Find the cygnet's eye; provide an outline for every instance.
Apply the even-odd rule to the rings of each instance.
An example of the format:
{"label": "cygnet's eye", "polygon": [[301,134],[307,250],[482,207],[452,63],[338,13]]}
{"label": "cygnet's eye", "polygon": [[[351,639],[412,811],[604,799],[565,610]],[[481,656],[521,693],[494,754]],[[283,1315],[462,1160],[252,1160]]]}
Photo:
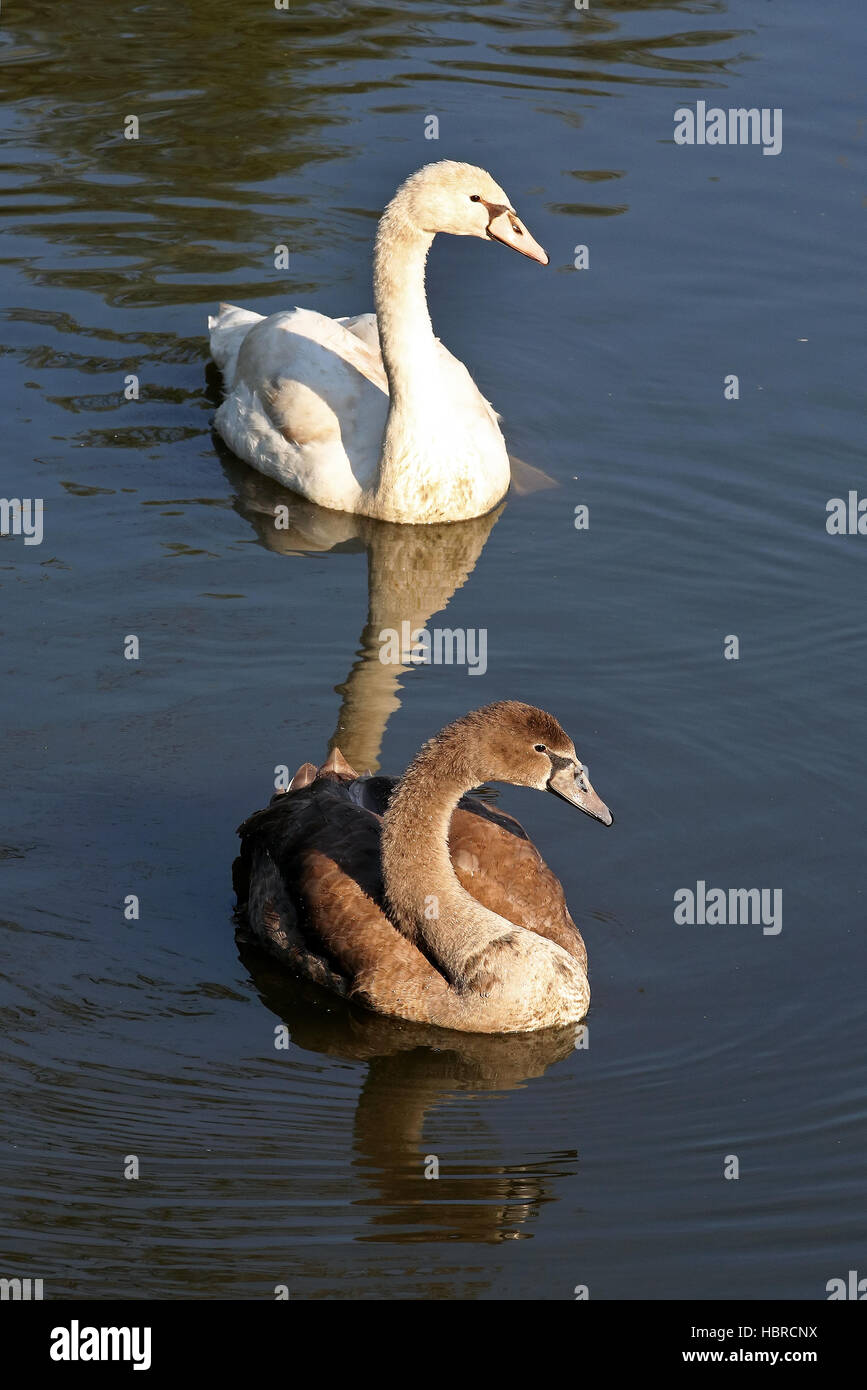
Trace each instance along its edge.
{"label": "cygnet's eye", "polygon": [[470,201],[477,202],[481,201],[480,195],[475,194],[470,196]]}
{"label": "cygnet's eye", "polygon": [[546,744],[538,743],[534,745],[534,751],[541,752],[547,752]]}

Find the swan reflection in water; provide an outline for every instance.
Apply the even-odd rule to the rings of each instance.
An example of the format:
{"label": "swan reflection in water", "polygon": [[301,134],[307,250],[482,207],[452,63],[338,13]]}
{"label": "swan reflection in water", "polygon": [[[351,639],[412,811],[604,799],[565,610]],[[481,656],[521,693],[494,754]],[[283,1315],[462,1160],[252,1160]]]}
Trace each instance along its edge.
{"label": "swan reflection in water", "polygon": [[[299,1048],[368,1065],[354,1117],[355,1168],[367,1186],[362,1200],[375,1213],[360,1239],[398,1241],[498,1241],[530,1237],[528,1227],[542,1204],[556,1199],[555,1182],[577,1171],[577,1154],[570,1150],[517,1165],[485,1165],[466,1157],[442,1167],[436,1181],[426,1179],[425,1122],[454,1097],[467,1092],[500,1093],[520,1088],[572,1053],[584,1025],[518,1035],[487,1036],[451,1032],[374,1015],[337,999],[286,973],[238,932],[239,953],[265,1005],[286,1024],[293,1043]],[[344,682],[336,688],[343,701],[328,747],[338,746],[352,767],[377,771],[388,719],[400,705],[400,678],[410,667],[380,661],[382,630],[424,629],[469,577],[506,503],[480,519],[440,525],[399,525],[319,508],[240,464],[221,449],[224,466],[237,493],[236,508],[250,523],[264,546],[284,555],[368,553],[368,609],[355,659]],[[555,485],[542,471],[512,459],[513,492],[519,495]],[[285,525],[275,526],[278,507]]]}
{"label": "swan reflection in water", "polygon": [[[368,553],[368,609],[354,661],[344,682],[334,688],[343,697],[335,730],[327,743],[328,751],[337,746],[350,765],[359,771],[379,769],[381,747],[390,715],[400,707],[400,677],[413,667],[381,661],[383,631],[414,633],[426,628],[432,616],[445,610],[455,592],[466,582],[507,502],[485,516],[464,522],[428,525],[394,524],[320,508],[241,464],[225,451],[222,462],[236,491],[235,507],[252,525],[261,543],[273,552],[289,555]],[[549,477],[531,465],[512,458],[513,492],[521,495],[555,485]]]}
{"label": "swan reflection in water", "polygon": [[[356,1239],[394,1243],[440,1241],[492,1242],[532,1238],[532,1224],[543,1204],[557,1200],[559,1183],[578,1172],[577,1151],[563,1150],[539,1156],[534,1145],[532,1162],[505,1165],[465,1155],[453,1160],[440,1153],[437,1179],[424,1177],[436,1147],[435,1136],[424,1129],[442,1108],[466,1093],[501,1093],[519,1089],[571,1054],[581,1042],[584,1024],[522,1035],[472,1035],[395,1020],[368,1013],[289,975],[239,933],[239,955],[266,1007],[286,1025],[292,1044],[303,1050],[366,1064],[366,1074],[357,1100],[353,1126],[353,1181],[364,1183],[354,1202],[369,1208],[369,1220]],[[486,1133],[486,1144],[493,1148],[497,1138]]]}

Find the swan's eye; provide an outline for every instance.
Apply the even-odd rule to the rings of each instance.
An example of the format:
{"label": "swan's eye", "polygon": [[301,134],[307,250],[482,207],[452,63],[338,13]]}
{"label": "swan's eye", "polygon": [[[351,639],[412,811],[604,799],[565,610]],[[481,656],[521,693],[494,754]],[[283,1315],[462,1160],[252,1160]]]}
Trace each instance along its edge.
{"label": "swan's eye", "polygon": [[470,196],[470,201],[477,202],[481,201],[480,195],[475,194]]}
{"label": "swan's eye", "polygon": [[540,743],[534,744],[534,750],[538,752],[547,752],[546,745]]}

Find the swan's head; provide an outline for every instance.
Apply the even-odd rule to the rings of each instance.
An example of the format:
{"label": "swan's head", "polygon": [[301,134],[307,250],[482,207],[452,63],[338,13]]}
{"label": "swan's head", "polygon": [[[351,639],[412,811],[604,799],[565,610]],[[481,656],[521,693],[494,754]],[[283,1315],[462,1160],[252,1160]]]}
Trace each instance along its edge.
{"label": "swan's head", "polygon": [[586,768],[578,757],[572,740],[553,716],[535,707],[515,701],[502,701],[471,712],[437,736],[456,753],[464,755],[477,781],[498,781],[550,791],[608,827],[613,823],[613,815],[591,786]]}
{"label": "swan's head", "polygon": [[506,193],[485,170],[465,163],[443,160],[423,167],[408,178],[395,195],[389,208],[429,236],[441,232],[457,235],[471,235],[499,241],[544,265],[548,264],[548,255],[531,235],[513,208]]}

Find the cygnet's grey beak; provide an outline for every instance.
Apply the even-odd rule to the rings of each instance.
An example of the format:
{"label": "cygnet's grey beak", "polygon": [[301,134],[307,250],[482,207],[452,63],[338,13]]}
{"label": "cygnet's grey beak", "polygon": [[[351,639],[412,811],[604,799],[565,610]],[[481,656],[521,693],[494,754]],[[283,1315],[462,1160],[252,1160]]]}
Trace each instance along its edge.
{"label": "cygnet's grey beak", "polygon": [[607,806],[595,792],[583,767],[579,764],[577,771],[572,764],[555,769],[547,784],[547,789],[608,827],[613,824],[613,816]]}

